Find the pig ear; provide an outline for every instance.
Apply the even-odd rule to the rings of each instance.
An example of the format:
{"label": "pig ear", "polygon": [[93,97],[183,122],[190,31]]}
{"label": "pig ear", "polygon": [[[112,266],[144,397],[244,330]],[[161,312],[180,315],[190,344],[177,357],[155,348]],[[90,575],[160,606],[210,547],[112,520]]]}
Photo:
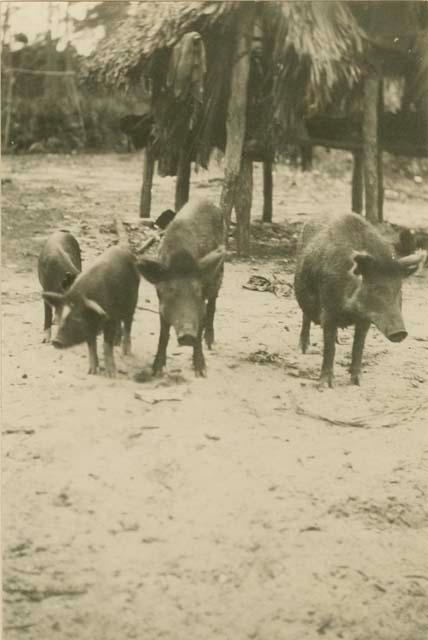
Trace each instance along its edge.
{"label": "pig ear", "polygon": [[421,272],[426,262],[427,258],[427,251],[419,249],[414,253],[399,259],[398,262],[401,272],[402,278],[408,277],[413,274]]}
{"label": "pig ear", "polygon": [[107,315],[103,308],[96,302],[95,301],[84,296],[82,296],[83,303],[86,308],[94,312],[99,316],[106,319]]}
{"label": "pig ear", "polygon": [[77,276],[77,274],[73,274],[70,272],[66,272],[66,274],[61,284],[62,288],[65,290],[69,288],[70,288]]}
{"label": "pig ear", "polygon": [[361,252],[353,251],[351,256],[353,263],[350,272],[353,275],[362,275],[363,277],[368,274],[375,264],[375,259],[369,254],[365,252]]}
{"label": "pig ear", "polygon": [[396,251],[399,256],[407,256],[413,254],[416,250],[416,242],[415,237],[412,231],[408,228],[404,228],[400,230],[398,241],[394,246]]}
{"label": "pig ear", "polygon": [[198,267],[199,271],[203,272],[212,271],[217,271],[221,267],[224,262],[225,256],[226,254],[224,246],[220,246],[203,257],[198,261]]}
{"label": "pig ear", "polygon": [[64,305],[65,303],[65,298],[63,294],[61,294],[53,292],[43,292],[42,295],[43,299],[52,306],[56,309]]}
{"label": "pig ear", "polygon": [[156,284],[161,281],[167,279],[167,270],[161,263],[156,260],[148,259],[149,258],[144,258],[139,260],[137,265],[139,270],[143,277],[151,283]]}

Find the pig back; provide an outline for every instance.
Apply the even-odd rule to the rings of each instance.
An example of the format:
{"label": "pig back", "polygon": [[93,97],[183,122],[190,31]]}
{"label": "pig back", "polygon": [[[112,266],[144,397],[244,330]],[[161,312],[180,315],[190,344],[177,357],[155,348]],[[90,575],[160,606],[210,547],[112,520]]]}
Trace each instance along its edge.
{"label": "pig back", "polygon": [[76,275],[81,271],[81,256],[80,247],[77,241],[71,233],[64,231],[58,231],[51,234],[47,239],[41,250],[38,260],[38,273],[39,281],[44,290],[59,292],[63,290],[62,283],[67,272]]}
{"label": "pig back", "polygon": [[67,297],[70,302],[82,295],[98,303],[111,318],[122,319],[133,314],[137,301],[140,278],[135,259],[131,252],[126,248],[115,246],[107,250],[94,262],[92,266],[78,277],[70,289]]}
{"label": "pig back", "polygon": [[186,251],[196,260],[200,259],[211,251],[223,244],[224,232],[223,214],[221,210],[208,200],[202,199],[188,202],[179,212],[167,228],[159,250],[159,257],[162,263],[168,266],[173,255],[179,252]]}

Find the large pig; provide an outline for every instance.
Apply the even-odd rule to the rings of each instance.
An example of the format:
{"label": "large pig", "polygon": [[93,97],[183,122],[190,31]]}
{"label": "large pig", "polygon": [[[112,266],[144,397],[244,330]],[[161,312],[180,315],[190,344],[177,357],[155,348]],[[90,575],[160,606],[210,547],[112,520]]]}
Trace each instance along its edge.
{"label": "large pig", "polygon": [[[53,233],[48,237],[41,250],[38,260],[38,275],[40,283],[44,291],[49,291],[62,294],[70,287],[81,271],[82,265],[80,248],[78,243],[74,236],[70,233],[65,231],[58,231]],[[50,342],[51,337],[52,317],[52,307],[45,299],[44,304],[44,338],[43,342]],[[60,316],[56,313],[55,321],[58,325],[61,320]]]}
{"label": "large pig", "polygon": [[138,290],[140,278],[134,257],[129,250],[115,245],[103,253],[90,268],[80,275],[66,293],[45,292],[43,296],[46,301],[57,309],[61,310],[62,318],[57,334],[52,343],[56,348],[67,348],[86,341],[88,345],[90,366],[89,373],[96,374],[98,367],[98,361],[96,344],[97,334],[102,330],[104,334],[104,353],[106,374],[112,378],[116,372],[113,353],[113,347],[119,327],[123,321],[123,338],[122,347],[124,355],[129,354],[131,347],[131,328],[138,295]]}
{"label": "large pig", "polygon": [[139,268],[142,275],[156,287],[159,300],[160,322],[160,332],[158,348],[153,365],[154,374],[159,375],[166,363],[166,351],[169,338],[170,326],[174,327],[179,345],[193,346],[193,364],[196,376],[204,376],[206,368],[202,345],[202,334],[210,350],[214,340],[214,329],[213,324],[218,293],[222,282],[225,254],[223,245],[224,231],[223,215],[220,209],[207,200],[189,201],[176,215],[167,228],[160,247],[157,260],[143,259],[139,261]]}
{"label": "large pig", "polygon": [[[374,324],[391,342],[401,342],[407,335],[401,312],[401,290],[402,280],[416,271],[426,258],[426,251],[419,251],[404,257],[395,257],[391,245],[384,240],[375,228],[360,216],[355,214],[346,214],[327,221],[307,222],[302,232],[298,248],[298,258],[295,277],[295,295],[304,315],[300,337],[301,348],[304,354],[309,344],[311,322],[322,325],[324,340],[323,358],[320,383],[332,387],[337,328],[355,325],[351,367],[351,382],[359,385],[364,344],[370,324]],[[404,233],[401,240],[407,240]]]}

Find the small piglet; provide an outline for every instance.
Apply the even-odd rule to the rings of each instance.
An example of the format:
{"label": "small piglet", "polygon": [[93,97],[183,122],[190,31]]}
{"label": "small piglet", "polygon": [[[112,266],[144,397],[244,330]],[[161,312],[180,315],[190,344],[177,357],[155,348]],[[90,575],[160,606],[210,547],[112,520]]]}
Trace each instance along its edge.
{"label": "small piglet", "polygon": [[150,282],[156,286],[159,302],[160,320],[160,332],[158,348],[153,365],[154,375],[160,375],[166,363],[166,352],[171,324],[174,328],[180,345],[193,347],[193,364],[196,376],[205,376],[206,368],[202,345],[202,334],[210,350],[214,341],[214,329],[213,324],[216,306],[216,301],[223,277],[225,254],[223,244],[224,230],[223,215],[220,209],[207,200],[189,201],[176,215],[167,227],[161,243],[157,260],[141,259],[138,264],[141,274]]}
{"label": "small piglet", "polygon": [[89,374],[96,374],[98,367],[98,361],[96,343],[97,335],[101,330],[104,334],[104,353],[106,374],[110,377],[114,377],[116,372],[113,354],[113,344],[123,321],[123,336],[122,349],[125,356],[131,351],[131,328],[135,309],[137,302],[140,277],[136,265],[135,259],[129,250],[115,245],[103,253],[90,268],[80,275],[66,293],[44,292],[43,298],[62,313],[62,319],[56,336],[52,343],[56,348],[67,348],[86,341],[89,349]]}
{"label": "small piglet", "polygon": [[410,255],[403,256],[409,251],[408,233],[402,232],[395,256],[391,245],[383,239],[378,231],[361,216],[354,214],[344,214],[328,221],[309,222],[304,226],[298,246],[298,257],[295,276],[295,294],[303,313],[303,322],[300,337],[301,348],[304,354],[309,344],[311,321],[323,327],[324,345],[320,384],[332,387],[337,327],[355,326],[350,372],[352,383],[358,385],[360,380],[361,365],[365,339],[371,322],[392,342],[401,342],[407,335],[401,312],[402,295],[401,290],[402,280],[417,271],[426,259],[426,251],[416,251]]}
{"label": "small piglet", "polygon": [[[82,264],[80,248],[78,243],[74,236],[70,233],[65,231],[58,231],[53,233],[48,237],[41,250],[38,260],[38,277],[43,290],[61,294],[67,291],[81,271]],[[44,299],[44,343],[49,343],[51,338],[52,316],[52,306]],[[55,321],[58,325],[61,320],[60,314],[56,313],[55,317]]]}

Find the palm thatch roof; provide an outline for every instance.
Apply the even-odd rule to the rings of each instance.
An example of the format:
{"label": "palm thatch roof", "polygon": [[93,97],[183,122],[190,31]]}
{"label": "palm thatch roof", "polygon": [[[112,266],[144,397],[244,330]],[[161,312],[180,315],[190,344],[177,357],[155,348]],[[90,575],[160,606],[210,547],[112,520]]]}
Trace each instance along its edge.
{"label": "palm thatch roof", "polygon": [[[245,9],[245,3],[232,0],[221,2],[210,0],[196,2],[139,2],[132,15],[126,18],[112,35],[101,42],[86,66],[86,78],[100,84],[126,90],[140,82],[142,76],[150,76],[153,59],[161,52],[172,48],[187,31],[199,31],[203,37],[210,37],[211,32],[233,35],[234,23]],[[290,81],[297,77],[295,67],[296,63],[307,67],[309,84],[314,96],[324,96],[337,80],[346,78],[349,84],[356,79],[358,72],[354,54],[361,52],[363,35],[345,2],[299,2],[269,1],[257,2],[259,15],[269,30],[274,47],[276,60],[282,75]]]}
{"label": "palm thatch roof", "polygon": [[[205,166],[212,146],[224,147],[226,135],[225,128],[230,79],[234,53],[234,38],[238,22],[250,3],[230,0],[225,2],[204,0],[199,2],[141,2],[110,36],[101,42],[85,68],[85,81],[124,91],[133,90],[148,79],[152,95],[152,109],[158,125],[159,155],[169,157],[186,143],[196,160]],[[273,141],[279,138],[273,132],[278,123],[283,132],[306,112],[317,109],[331,99],[335,88],[341,84],[346,92],[359,78],[358,57],[363,51],[363,34],[346,2],[269,2],[256,2],[258,27],[262,42],[261,51],[256,48],[252,53],[247,124],[250,137]],[[201,35],[206,51],[206,73],[202,103],[191,99],[178,100],[168,86],[168,70],[175,46],[192,31]]]}

